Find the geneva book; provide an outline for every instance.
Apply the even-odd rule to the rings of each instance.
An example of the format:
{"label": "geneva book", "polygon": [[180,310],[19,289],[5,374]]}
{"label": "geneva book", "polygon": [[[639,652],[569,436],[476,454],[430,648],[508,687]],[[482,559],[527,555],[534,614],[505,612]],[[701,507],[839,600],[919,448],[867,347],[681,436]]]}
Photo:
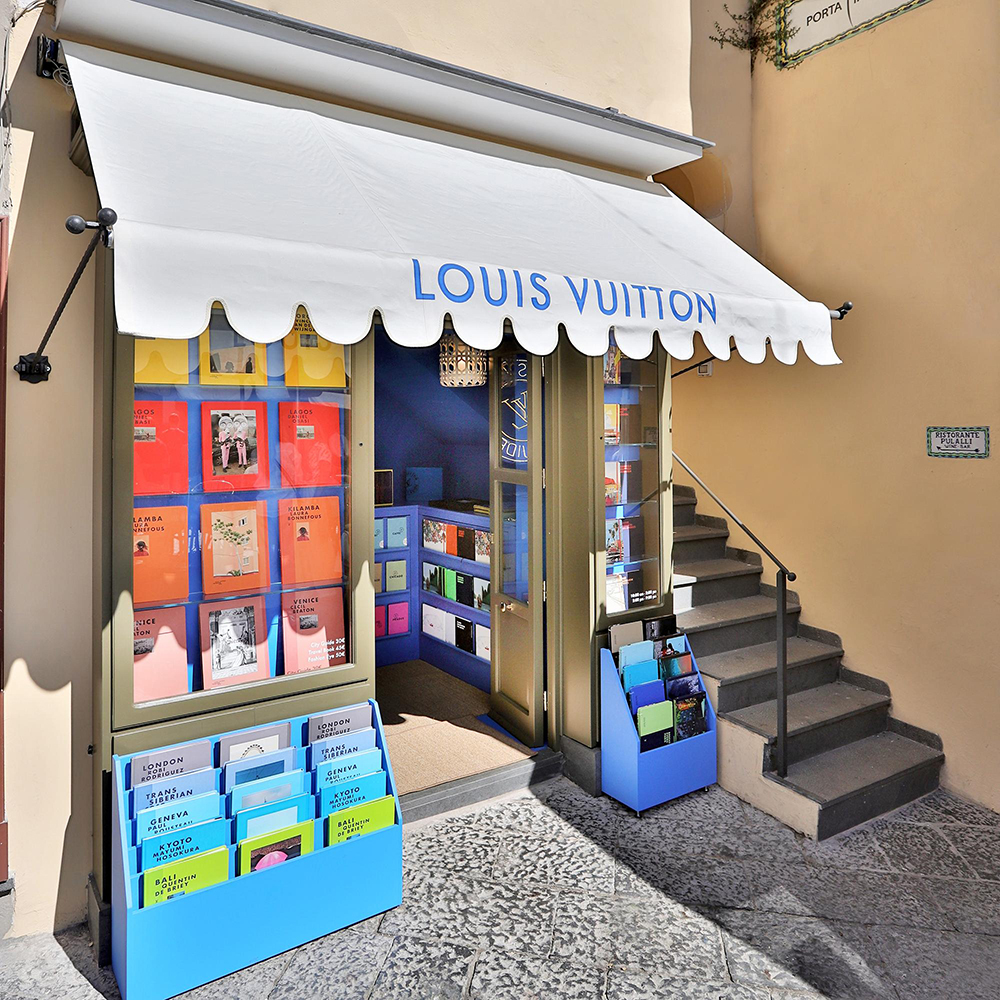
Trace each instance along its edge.
{"label": "geneva book", "polygon": [[283,487],[337,486],[341,484],[341,458],[342,454],[340,408],[336,403],[305,402],[279,402],[278,407],[281,478]]}
{"label": "geneva book", "polygon": [[286,592],[282,596],[282,624],[285,674],[303,673],[347,663],[343,591],[337,588]]}
{"label": "geneva book", "polygon": [[278,515],[282,578],[283,586],[340,582],[343,574],[341,539],[341,514],[339,496],[279,500]]}

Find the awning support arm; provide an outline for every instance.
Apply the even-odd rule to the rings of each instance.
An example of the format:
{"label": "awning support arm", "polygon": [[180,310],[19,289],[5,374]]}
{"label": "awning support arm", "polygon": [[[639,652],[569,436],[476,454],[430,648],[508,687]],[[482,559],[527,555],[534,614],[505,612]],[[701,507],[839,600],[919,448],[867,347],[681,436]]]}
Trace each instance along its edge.
{"label": "awning support arm", "polygon": [[847,313],[853,309],[853,303],[850,301],[846,301],[839,307],[834,309],[830,309],[830,314],[831,320],[842,320],[846,317]]}

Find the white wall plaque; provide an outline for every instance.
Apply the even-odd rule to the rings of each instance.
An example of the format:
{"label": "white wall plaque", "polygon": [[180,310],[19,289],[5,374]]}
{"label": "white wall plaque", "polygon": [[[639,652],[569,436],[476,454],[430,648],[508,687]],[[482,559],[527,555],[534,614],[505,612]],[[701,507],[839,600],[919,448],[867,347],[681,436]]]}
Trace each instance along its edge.
{"label": "white wall plaque", "polygon": [[954,427],[936,426],[927,428],[927,453],[931,457],[986,459],[989,455],[989,428],[984,426],[972,427]]}

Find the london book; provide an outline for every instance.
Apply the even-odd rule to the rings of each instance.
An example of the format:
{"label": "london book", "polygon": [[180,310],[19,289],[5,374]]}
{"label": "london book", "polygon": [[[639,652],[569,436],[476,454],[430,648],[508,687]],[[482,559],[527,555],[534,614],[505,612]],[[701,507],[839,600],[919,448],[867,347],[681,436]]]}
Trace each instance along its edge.
{"label": "london book", "polygon": [[238,501],[221,503],[207,502],[200,507],[202,583],[205,596],[265,590],[270,582],[266,501]]}
{"label": "london book", "polygon": [[152,610],[137,610],[134,614],[133,655],[133,703],[140,704],[186,694],[189,690],[189,680],[185,607],[174,607]]}
{"label": "london book", "polygon": [[133,788],[146,782],[175,777],[188,772],[212,767],[212,748],[209,740],[200,740],[192,742],[138,754],[132,757],[129,764],[130,783]]}
{"label": "london book", "polygon": [[335,403],[295,401],[278,402],[279,450],[282,486],[294,488],[329,486],[339,486],[342,481],[342,449],[340,407]]}
{"label": "london book", "polygon": [[278,500],[278,515],[282,581],[284,586],[339,583],[343,575],[340,498],[336,496]]}
{"label": "london book", "polygon": [[133,541],[132,545],[133,599],[136,605],[170,604],[187,599],[189,592],[188,564],[189,549],[188,511],[185,505],[133,508]]}
{"label": "london book", "polygon": [[351,732],[372,727],[372,708],[370,702],[365,702],[313,715],[308,718],[307,735],[309,743],[341,737]]}
{"label": "london book", "polygon": [[282,593],[282,629],[285,674],[297,674],[346,664],[347,656],[343,590],[338,587],[313,590],[301,590]]}
{"label": "london book", "polygon": [[136,400],[134,404],[134,438],[133,443],[134,495],[186,494],[188,490],[188,418],[187,403],[179,400],[160,401]]}

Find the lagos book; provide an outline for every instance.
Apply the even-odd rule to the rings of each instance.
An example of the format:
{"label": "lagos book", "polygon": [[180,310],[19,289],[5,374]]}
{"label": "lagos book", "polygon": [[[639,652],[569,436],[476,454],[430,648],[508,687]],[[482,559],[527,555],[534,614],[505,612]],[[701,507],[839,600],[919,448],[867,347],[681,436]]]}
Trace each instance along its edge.
{"label": "lagos book", "polygon": [[336,486],[341,484],[341,457],[342,453],[340,407],[335,403],[291,401],[278,403],[279,447],[282,485],[287,487]]}
{"label": "lagos book", "polygon": [[187,404],[179,400],[164,401],[136,400],[134,404],[134,438],[133,442],[134,464],[134,495],[186,494],[188,490],[188,423]]}

